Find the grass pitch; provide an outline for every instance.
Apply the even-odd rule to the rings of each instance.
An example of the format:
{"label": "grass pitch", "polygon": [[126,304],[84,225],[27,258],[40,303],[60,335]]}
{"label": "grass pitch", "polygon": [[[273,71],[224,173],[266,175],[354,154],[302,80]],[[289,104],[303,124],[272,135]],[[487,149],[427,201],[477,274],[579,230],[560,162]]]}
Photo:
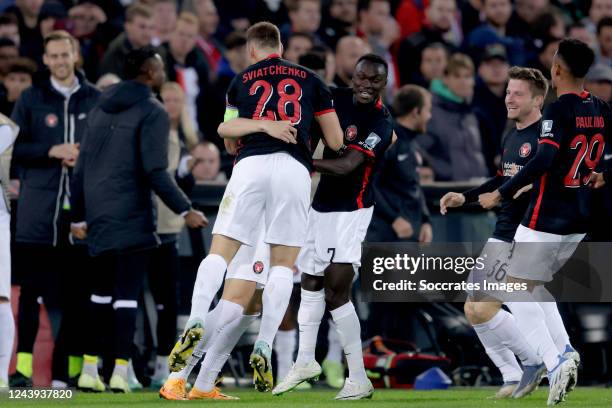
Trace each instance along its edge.
{"label": "grass pitch", "polygon": [[[546,408],[547,387],[543,386],[533,394],[521,400],[497,400],[487,399],[496,392],[496,388],[462,388],[443,391],[383,390],[377,390],[372,400],[354,401],[334,401],[335,391],[327,390],[297,391],[278,397],[250,390],[225,388],[223,392],[240,397],[241,401],[168,401],[160,399],[155,392],[139,392],[126,395],[106,393],[102,394],[89,394],[77,392],[72,400],[9,400],[6,395],[0,397],[0,407],[41,407],[114,407],[137,408],[184,406],[236,407],[247,408],[253,407],[262,408],[295,408],[350,408],[354,407],[389,408],[464,408],[513,407],[518,408],[535,407]],[[578,407],[593,408],[612,408],[612,389],[579,387],[567,397],[567,401],[558,406],[562,408]]]}

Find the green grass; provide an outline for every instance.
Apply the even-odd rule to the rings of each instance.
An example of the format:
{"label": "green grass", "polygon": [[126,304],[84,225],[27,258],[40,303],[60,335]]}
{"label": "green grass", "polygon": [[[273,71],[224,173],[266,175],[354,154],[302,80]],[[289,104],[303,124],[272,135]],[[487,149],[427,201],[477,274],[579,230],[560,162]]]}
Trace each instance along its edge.
{"label": "green grass", "polygon": [[[322,390],[293,392],[281,397],[274,397],[270,394],[264,394],[249,390],[238,390],[226,389],[226,393],[240,397],[241,401],[222,401],[218,402],[202,401],[168,401],[159,399],[155,392],[143,392],[126,395],[105,393],[106,394],[93,394],[77,393],[72,400],[55,401],[49,400],[10,401],[4,396],[0,396],[0,407],[38,407],[115,407],[136,408],[163,407],[181,405],[221,407],[239,407],[280,408],[290,407],[311,408],[342,407],[342,408],[367,406],[385,408],[462,408],[513,407],[517,408],[532,407],[546,407],[547,387],[545,386],[533,394],[521,400],[497,400],[486,399],[495,392],[495,388],[477,388],[453,389],[445,391],[378,390],[371,401],[333,401],[334,391]],[[582,387],[573,392],[560,407],[612,408],[612,389]]]}

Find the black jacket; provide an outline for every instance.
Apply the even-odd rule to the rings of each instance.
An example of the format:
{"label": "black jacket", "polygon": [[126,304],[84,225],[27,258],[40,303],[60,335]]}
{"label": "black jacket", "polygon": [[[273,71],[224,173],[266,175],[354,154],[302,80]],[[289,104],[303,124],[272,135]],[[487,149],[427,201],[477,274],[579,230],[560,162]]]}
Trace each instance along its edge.
{"label": "black jacket", "polygon": [[20,126],[20,133],[14,145],[12,167],[19,170],[11,172],[21,178],[21,188],[17,207],[18,215],[16,225],[16,242],[58,245],[59,216],[70,181],[72,170],[61,165],[61,161],[47,156],[52,146],[64,143],[80,143],[85,131],[88,114],[98,100],[99,91],[88,82],[81,73],[76,73],[81,87],[69,99],[67,105],[65,97],[53,88],[48,75],[36,78],[34,85],[23,92],[17,102],[12,115],[12,120]]}
{"label": "black jacket", "polygon": [[73,192],[71,199],[73,221],[86,221],[88,228],[87,244],[91,255],[113,250],[121,251],[154,247],[160,242],[156,232],[156,218],[153,191],[173,211],[179,214],[190,209],[190,203],[167,172],[168,161],[167,157],[169,126],[169,118],[162,106],[146,85],[133,81],[124,81],[110,88],[101,95],[99,103],[90,114],[86,136],[81,147],[81,153],[77,162],[72,188]]}
{"label": "black jacket", "polygon": [[386,151],[382,165],[374,185],[374,190],[376,203],[374,209],[375,215],[391,224],[399,215],[410,222],[417,236],[423,223],[429,223],[429,212],[426,204],[425,197],[419,182],[419,175],[416,168],[420,165],[419,154],[414,140],[417,135],[414,131],[397,124],[395,128],[398,140]]}

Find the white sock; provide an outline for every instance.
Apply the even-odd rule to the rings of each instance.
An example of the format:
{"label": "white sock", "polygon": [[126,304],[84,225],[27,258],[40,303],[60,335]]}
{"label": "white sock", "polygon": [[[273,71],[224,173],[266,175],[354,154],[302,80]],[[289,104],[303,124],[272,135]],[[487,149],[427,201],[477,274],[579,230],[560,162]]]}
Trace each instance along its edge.
{"label": "white sock", "polygon": [[306,364],[315,360],[315,353],[318,331],[322,319],[325,311],[325,301],[324,290],[316,291],[309,291],[301,288],[301,299],[298,314],[299,338],[298,357],[297,355],[296,364]]}
{"label": "white sock", "polygon": [[199,267],[193,292],[191,312],[187,327],[193,325],[194,321],[199,320],[203,323],[205,323],[208,312],[213,299],[221,287],[227,266],[227,264],[222,256],[215,254],[209,254],[201,263]]}
{"label": "white sock", "polygon": [[10,303],[6,302],[7,303],[0,303],[0,333],[2,333],[0,336],[0,380],[8,384],[8,374],[9,366],[13,349],[14,336],[15,332],[15,326]]}
{"label": "white sock", "polygon": [[276,352],[277,362],[277,377],[280,381],[284,378],[291,368],[297,342],[296,340],[297,332],[296,328],[286,331],[280,330],[278,331],[274,340],[274,351]]}
{"label": "white sock", "polygon": [[367,375],[365,371],[363,357],[360,323],[353,304],[350,301],[336,309],[330,311],[333,320],[336,325],[341,343],[346,357],[349,371],[349,379],[356,382],[361,383],[367,382]]}
{"label": "white sock", "polygon": [[332,319],[328,319],[329,328],[328,331],[328,350],[326,355],[325,360],[328,360],[339,363],[342,363],[342,347],[336,325],[335,324]]}
{"label": "white sock", "polygon": [[[503,378],[504,383],[516,381],[520,381],[522,375],[522,371],[513,352],[509,348],[505,346],[503,342],[498,335],[490,326],[493,320],[499,320],[500,313],[498,312],[489,322],[478,324],[474,324],[473,327],[487,354],[501,373]],[[505,312],[501,309],[500,312]]]}
{"label": "white sock", "polygon": [[516,323],[516,318],[510,313],[501,308],[496,315],[487,323],[490,330],[494,332],[501,341],[507,347],[518,357],[522,364],[531,366],[541,364],[542,360],[531,346],[526,341],[519,329]]}
{"label": "white sock", "polygon": [[537,302],[507,302],[506,304],[510,309],[514,315],[517,326],[523,335],[526,341],[543,361],[549,371],[555,368],[558,362],[559,357],[559,353],[546,325],[544,312]]}
{"label": "white sock", "polygon": [[262,304],[263,310],[261,324],[258,336],[257,341],[262,341],[271,346],[278,330],[278,328],[286,312],[290,299],[293,287],[293,273],[291,269],[283,266],[274,266],[270,268],[268,279],[262,295]]}
{"label": "white sock", "polygon": [[158,356],[156,357],[155,370],[152,378],[158,380],[164,380],[169,377],[170,372],[168,365],[168,356]]}
{"label": "white sock", "polygon": [[539,285],[534,290],[534,296],[539,300],[543,300],[538,303],[544,312],[545,316],[545,321],[552,338],[559,352],[563,354],[567,345],[571,346],[569,336],[564,325],[563,321],[554,298],[547,289],[543,285]]}
{"label": "white sock", "polygon": [[223,326],[219,326],[218,334],[213,339],[204,359],[196,381],[193,387],[203,392],[210,392],[214,387],[215,380],[236,344],[240,339],[243,333],[259,315],[242,315],[241,317],[234,320]]}

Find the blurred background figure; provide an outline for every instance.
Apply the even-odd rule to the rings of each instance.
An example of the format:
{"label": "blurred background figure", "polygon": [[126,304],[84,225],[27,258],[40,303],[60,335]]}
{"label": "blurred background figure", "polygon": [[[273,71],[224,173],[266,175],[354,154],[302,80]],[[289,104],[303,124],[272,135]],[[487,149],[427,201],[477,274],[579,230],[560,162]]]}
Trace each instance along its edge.
{"label": "blurred background figure", "polygon": [[609,103],[612,99],[612,69],[610,66],[603,64],[595,64],[589,71],[585,79],[585,88],[590,92],[599,98]]}
{"label": "blurred background figure", "polygon": [[193,158],[193,164],[192,173],[197,183],[208,182],[225,182],[227,178],[224,173],[220,173],[220,151],[215,144],[208,142],[202,142],[193,148],[191,154]]}

